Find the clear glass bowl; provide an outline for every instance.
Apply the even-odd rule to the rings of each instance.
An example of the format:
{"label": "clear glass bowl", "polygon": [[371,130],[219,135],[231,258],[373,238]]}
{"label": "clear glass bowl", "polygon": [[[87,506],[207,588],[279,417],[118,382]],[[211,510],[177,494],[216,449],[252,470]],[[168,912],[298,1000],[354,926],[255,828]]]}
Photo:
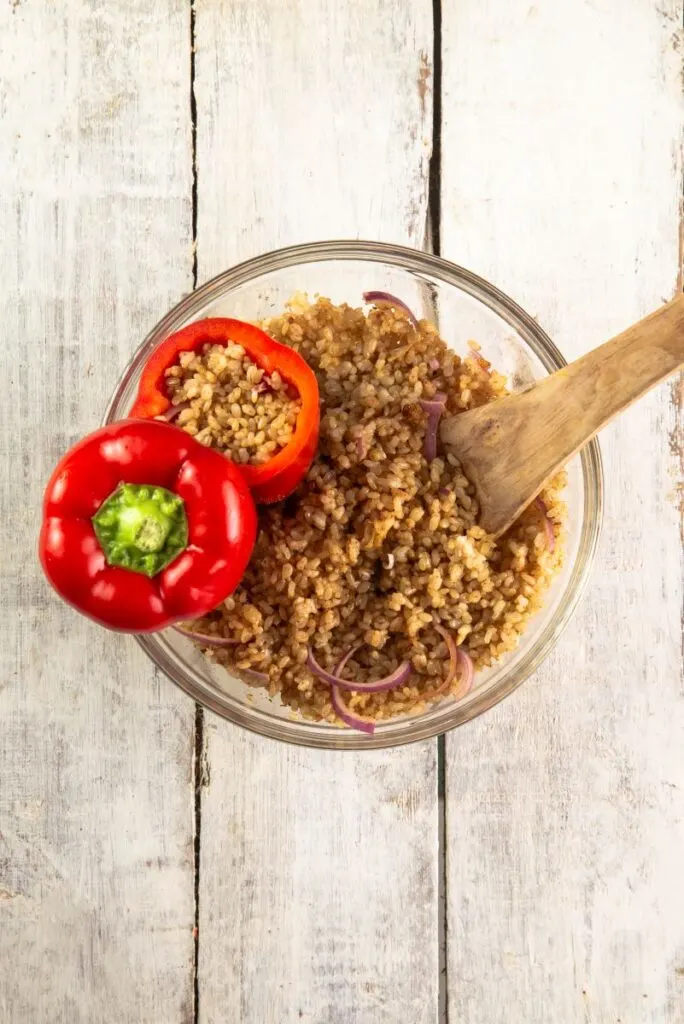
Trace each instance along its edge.
{"label": "clear glass bowl", "polygon": [[[105,423],[124,418],[133,403],[142,367],[156,345],[174,331],[195,320],[215,315],[254,320],[279,313],[294,292],[320,293],[337,303],[361,304],[364,290],[383,290],[401,297],[418,315],[436,322],[445,341],[462,354],[471,338],[480,343],[483,354],[516,390],[566,364],[564,358],[539,325],[510,299],[478,276],[434,256],[396,246],[350,241],[314,243],[280,250],[243,263],[211,280],[172,309],[145,339],[122,376],[106,414]],[[136,637],[145,652],[168,676],[196,700],[223,717],[262,735],[313,747],[357,749],[387,747],[436,736],[481,714],[513,691],[543,661],[569,621],[585,585],[596,548],[602,515],[602,469],[598,445],[594,440],[568,465],[568,545],[564,568],[551,587],[543,610],[531,621],[518,649],[490,669],[477,674],[474,689],[462,700],[446,699],[423,714],[399,718],[379,725],[373,736],[323,723],[313,723],[295,717],[292,711],[259,689],[251,689],[208,660],[188,641],[174,630]]]}

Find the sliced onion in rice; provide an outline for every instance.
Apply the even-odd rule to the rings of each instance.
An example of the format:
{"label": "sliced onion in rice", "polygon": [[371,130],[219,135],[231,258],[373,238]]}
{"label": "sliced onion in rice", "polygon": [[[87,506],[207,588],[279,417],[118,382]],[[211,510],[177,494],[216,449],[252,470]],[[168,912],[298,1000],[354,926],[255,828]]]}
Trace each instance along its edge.
{"label": "sliced onion in rice", "polygon": [[420,400],[419,404],[427,415],[427,421],[423,452],[425,458],[429,463],[436,457],[437,449],[437,441],[439,421],[445,410],[446,404],[446,395],[439,391],[432,399]]}
{"label": "sliced onion in rice", "polygon": [[457,647],[459,666],[461,673],[461,679],[459,687],[453,696],[459,699],[465,696],[471,690],[474,679],[474,665],[472,659],[469,654],[460,647]]}
{"label": "sliced onion in rice", "polygon": [[[307,666],[314,676],[331,686],[331,696],[333,707],[338,718],[350,727],[372,735],[377,724],[376,720],[351,710],[342,695],[342,691],[347,690],[363,693],[381,692],[393,689],[407,681],[412,671],[411,662],[405,661],[389,676],[384,679],[369,683],[361,683],[343,679],[342,674],[346,665],[362,645],[357,645],[344,654],[331,673],[319,666],[309,646],[307,650]],[[453,695],[457,700],[465,697],[472,687],[474,676],[474,666],[471,658],[464,650],[456,645],[452,635],[436,622],[434,628],[444,638],[450,657],[449,668],[443,682],[436,688],[419,695],[424,700],[431,700],[446,693],[460,674],[460,683]]]}
{"label": "sliced onion in rice", "polygon": [[440,369],[440,362],[437,358],[433,358],[429,360],[428,366],[431,370],[436,371]]}
{"label": "sliced onion in rice", "polygon": [[174,421],[177,417],[184,409],[189,408],[190,403],[186,400],[175,405],[173,405],[163,413],[161,414],[159,418],[170,422]]}
{"label": "sliced onion in rice", "polygon": [[434,622],[434,629],[444,638],[450,657],[450,662],[446,677],[442,683],[434,689],[421,694],[422,699],[431,700],[448,692],[457,675],[461,676],[458,688],[453,694],[456,699],[460,699],[467,695],[472,687],[474,676],[474,666],[471,658],[461,647],[457,647],[452,635],[439,624]]}
{"label": "sliced onion in rice", "polygon": [[259,686],[265,686],[268,684],[269,680],[268,674],[263,672],[249,668],[240,668],[238,669],[234,669],[236,675],[247,684]]}
{"label": "sliced onion in rice", "polygon": [[553,553],[555,546],[555,535],[552,522],[549,516],[546,504],[540,496],[535,499],[535,504],[539,509],[542,515],[547,539],[547,548],[550,553]]}
{"label": "sliced onion in rice", "polygon": [[331,688],[331,697],[334,710],[338,718],[351,728],[358,730],[370,735],[374,734],[376,726],[375,720],[351,710],[344,700],[338,686],[333,685]]}
{"label": "sliced onion in rice", "polygon": [[363,298],[366,303],[374,304],[383,303],[390,305],[397,309],[403,310],[413,325],[416,329],[418,325],[417,319],[410,308],[401,300],[390,293],[379,291],[368,291],[363,293]]}
{"label": "sliced onion in rice", "polygon": [[307,666],[314,676],[331,686],[331,696],[333,707],[338,718],[350,727],[372,735],[375,731],[376,724],[375,720],[350,709],[343,697],[341,691],[346,690],[368,693],[387,691],[403,684],[411,676],[412,668],[409,662],[404,662],[390,675],[376,682],[363,683],[342,679],[341,674],[347,663],[362,645],[357,645],[346,652],[335,667],[332,673],[325,670],[318,664],[309,646],[307,650]]}
{"label": "sliced onion in rice", "polygon": [[314,676],[331,686],[336,686],[341,689],[369,693],[384,692],[395,688],[406,682],[412,672],[411,662],[404,661],[388,676],[379,680],[365,683],[342,679],[341,673],[349,659],[354,655],[359,648],[360,644],[346,653],[338,664],[333,672],[329,672],[322,668],[316,660],[310,647],[307,650],[307,666]]}
{"label": "sliced onion in rice", "polygon": [[182,635],[187,638],[208,647],[214,647],[219,648],[237,645],[239,641],[232,639],[204,633],[178,625],[172,627]]}
{"label": "sliced onion in rice", "polygon": [[[369,735],[373,735],[376,727],[376,721],[370,717],[351,710],[343,698],[340,685],[331,685],[331,696],[333,707],[338,718],[348,726]],[[361,645],[357,645],[346,652],[335,667],[334,675],[339,678],[347,663],[357,651]]]}

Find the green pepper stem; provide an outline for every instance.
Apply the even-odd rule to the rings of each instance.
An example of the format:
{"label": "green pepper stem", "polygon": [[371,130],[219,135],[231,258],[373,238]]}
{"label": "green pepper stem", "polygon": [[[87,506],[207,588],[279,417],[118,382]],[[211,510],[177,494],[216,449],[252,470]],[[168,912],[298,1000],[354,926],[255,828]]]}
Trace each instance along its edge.
{"label": "green pepper stem", "polygon": [[188,525],[184,502],[180,497],[163,487],[122,483],[102,504],[92,520],[94,529],[108,564],[153,577],[174,560],[188,545]]}

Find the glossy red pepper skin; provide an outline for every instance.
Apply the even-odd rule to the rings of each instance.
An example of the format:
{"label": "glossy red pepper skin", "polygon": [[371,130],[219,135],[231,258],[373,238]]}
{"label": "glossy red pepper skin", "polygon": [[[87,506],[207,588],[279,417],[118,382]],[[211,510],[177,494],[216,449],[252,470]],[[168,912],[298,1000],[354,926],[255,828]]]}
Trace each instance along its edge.
{"label": "glossy red pepper skin", "polygon": [[161,415],[170,408],[171,403],[166,390],[165,371],[177,362],[180,352],[197,351],[206,344],[225,345],[232,342],[243,346],[249,357],[268,374],[277,371],[297,393],[302,404],[291,442],[267,462],[258,466],[241,465],[240,470],[247,481],[256,501],[260,503],[272,503],[287,497],[297,486],[310,467],[317,450],[320,425],[320,399],[316,376],[304,359],[293,349],[274,340],[256,326],[231,318],[208,318],[191,324],[167,338],[154,350],[143,369],[137,397],[131,412],[131,416],[152,417]]}
{"label": "glossy red pepper skin", "polygon": [[[73,447],[56,467],[45,491],[39,553],[45,575],[58,593],[81,612],[108,628],[126,632],[149,632],[162,629],[176,621],[197,618],[214,608],[234,590],[245,572],[256,539],[257,519],[253,500],[239,468],[217,452],[205,448],[180,429],[161,421],[128,419],[97,430]],[[108,565],[90,519],[121,482],[163,487],[183,498],[188,524],[188,546],[164,569],[151,579],[135,571]]]}

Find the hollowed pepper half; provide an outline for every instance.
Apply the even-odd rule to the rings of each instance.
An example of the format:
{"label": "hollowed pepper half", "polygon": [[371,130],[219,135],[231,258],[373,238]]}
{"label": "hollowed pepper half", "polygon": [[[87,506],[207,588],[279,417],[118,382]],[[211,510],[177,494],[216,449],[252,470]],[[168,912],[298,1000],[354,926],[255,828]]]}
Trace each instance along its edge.
{"label": "hollowed pepper half", "polygon": [[287,497],[297,486],[308,470],[314,458],[318,444],[320,420],[319,390],[315,374],[300,354],[288,346],[276,341],[256,326],[232,318],[208,318],[191,324],[165,339],[152,353],[143,368],[138,394],[130,415],[144,418],[160,416],[169,410],[171,403],[167,393],[165,371],[177,362],[180,352],[198,351],[206,344],[226,345],[232,342],[243,347],[251,360],[268,374],[278,372],[298,396],[301,406],[292,437],[288,444],[269,460],[259,466],[241,465],[240,470],[248,484],[255,500],[260,503],[272,503]]}
{"label": "hollowed pepper half", "polygon": [[180,620],[196,618],[213,609],[236,588],[246,569],[256,538],[256,507],[240,470],[220,453],[204,447],[178,428],[160,421],[127,420],[96,430],[70,450],[55,469],[45,491],[39,554],[45,574],[60,596],[84,614],[111,629],[128,632],[151,632]]}

